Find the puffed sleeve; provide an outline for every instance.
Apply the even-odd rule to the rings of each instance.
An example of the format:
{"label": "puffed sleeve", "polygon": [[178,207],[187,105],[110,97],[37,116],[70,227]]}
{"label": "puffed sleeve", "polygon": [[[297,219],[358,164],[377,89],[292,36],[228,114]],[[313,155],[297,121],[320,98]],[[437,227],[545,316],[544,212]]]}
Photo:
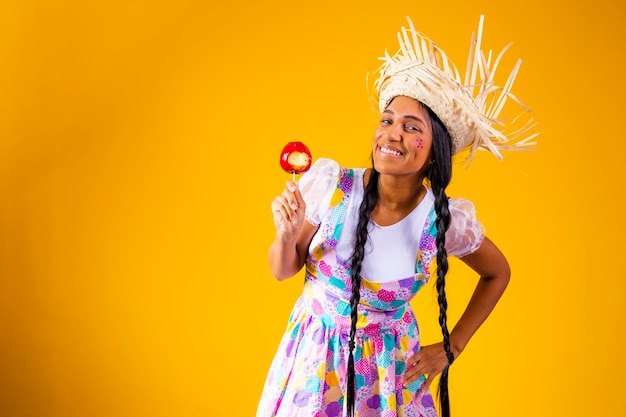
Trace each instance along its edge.
{"label": "puffed sleeve", "polygon": [[338,179],[339,169],[338,163],[330,159],[324,158],[319,158],[303,176],[299,180],[298,185],[301,193],[306,204],[306,210],[305,217],[307,221],[313,225],[318,226],[321,222],[322,217],[325,213],[327,209]]}
{"label": "puffed sleeve", "polygon": [[481,245],[485,235],[485,230],[481,223],[477,220],[475,208],[472,202],[461,198],[449,199],[449,208],[451,216],[451,221],[450,226],[446,234],[446,249],[449,254],[458,258],[468,255],[476,251]]}

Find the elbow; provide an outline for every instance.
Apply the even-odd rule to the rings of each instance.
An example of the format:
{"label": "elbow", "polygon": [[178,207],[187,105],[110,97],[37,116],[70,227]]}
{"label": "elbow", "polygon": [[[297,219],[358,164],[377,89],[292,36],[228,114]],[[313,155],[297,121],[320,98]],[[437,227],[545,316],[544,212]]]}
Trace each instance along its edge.
{"label": "elbow", "polygon": [[285,273],[279,273],[272,271],[273,276],[274,276],[277,281],[283,281],[293,276],[294,275],[283,274]]}
{"label": "elbow", "polygon": [[301,268],[296,268],[288,266],[280,265],[273,265],[270,261],[270,271],[277,281],[283,281],[288,279],[296,275]]}
{"label": "elbow", "polygon": [[508,269],[506,275],[503,275],[502,279],[501,283],[502,282],[503,291],[507,288],[510,281],[511,276],[511,272],[510,269]]}
{"label": "elbow", "polygon": [[511,269],[509,263],[505,261],[495,276],[497,282],[499,282],[503,290],[507,287],[510,281],[511,275]]}
{"label": "elbow", "polygon": [[494,288],[498,287],[503,292],[509,284],[511,277],[511,269],[509,263],[505,260],[496,267],[492,269],[489,273],[482,275],[481,278],[484,282],[489,283]]}
{"label": "elbow", "polygon": [[511,268],[509,263],[507,262],[509,261],[505,261],[505,265],[503,269],[503,274],[504,278],[507,283],[510,281],[511,273]]}
{"label": "elbow", "polygon": [[280,256],[270,250],[269,259],[269,265],[271,273],[279,282],[290,278],[296,275],[301,270],[304,265],[304,260],[299,259],[297,252],[294,258]]}

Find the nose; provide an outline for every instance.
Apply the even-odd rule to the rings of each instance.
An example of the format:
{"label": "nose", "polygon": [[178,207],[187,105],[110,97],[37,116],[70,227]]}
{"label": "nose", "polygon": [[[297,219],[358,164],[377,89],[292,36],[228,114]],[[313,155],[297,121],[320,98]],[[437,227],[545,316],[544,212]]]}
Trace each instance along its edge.
{"label": "nose", "polygon": [[402,125],[398,123],[395,124],[391,126],[390,126],[387,132],[387,139],[391,141],[401,141],[402,139],[402,135],[403,131],[402,129]]}

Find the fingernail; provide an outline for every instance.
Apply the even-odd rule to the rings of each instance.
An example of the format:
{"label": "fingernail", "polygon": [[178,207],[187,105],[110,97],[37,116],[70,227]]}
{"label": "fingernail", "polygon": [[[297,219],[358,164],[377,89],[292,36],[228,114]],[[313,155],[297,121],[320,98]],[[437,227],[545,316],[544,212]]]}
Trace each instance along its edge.
{"label": "fingernail", "polygon": [[298,205],[296,203],[292,203],[291,206],[291,207],[293,210],[297,210],[298,209]]}

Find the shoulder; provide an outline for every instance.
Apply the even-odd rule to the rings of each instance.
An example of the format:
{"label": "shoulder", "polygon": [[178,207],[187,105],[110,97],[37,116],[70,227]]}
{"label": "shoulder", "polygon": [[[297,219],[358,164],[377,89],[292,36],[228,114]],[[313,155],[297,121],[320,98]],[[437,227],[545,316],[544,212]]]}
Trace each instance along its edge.
{"label": "shoulder", "polygon": [[451,218],[451,223],[450,228],[461,229],[461,231],[471,223],[476,223],[478,222],[476,210],[475,206],[472,201],[465,198],[450,198],[448,201],[449,210]]}
{"label": "shoulder", "polygon": [[299,186],[301,190],[307,190],[314,189],[319,191],[320,188],[329,188],[330,184],[336,181],[340,168],[336,161],[326,158],[321,158],[316,160],[307,172],[299,179]]}
{"label": "shoulder", "polygon": [[478,219],[474,204],[470,200],[463,198],[453,198],[449,200],[450,222],[450,226],[446,235],[446,247],[450,254],[460,258],[475,251],[483,241],[485,232],[483,226]]}
{"label": "shoulder", "polygon": [[449,206],[450,210],[458,214],[462,213],[465,214],[471,214],[476,215],[475,205],[469,200],[464,198],[449,198]]}
{"label": "shoulder", "polygon": [[298,187],[306,204],[306,218],[309,223],[316,225],[320,224],[321,218],[336,186],[340,169],[339,165],[336,161],[326,158],[319,158],[313,164],[309,170],[302,176],[298,182]]}
{"label": "shoulder", "polygon": [[299,179],[300,188],[314,188],[319,189],[320,187],[325,189],[333,185],[337,184],[344,179],[344,181],[350,181],[351,178],[362,180],[367,171],[367,168],[348,168],[340,166],[335,160],[328,158],[318,158],[313,164],[309,170]]}

